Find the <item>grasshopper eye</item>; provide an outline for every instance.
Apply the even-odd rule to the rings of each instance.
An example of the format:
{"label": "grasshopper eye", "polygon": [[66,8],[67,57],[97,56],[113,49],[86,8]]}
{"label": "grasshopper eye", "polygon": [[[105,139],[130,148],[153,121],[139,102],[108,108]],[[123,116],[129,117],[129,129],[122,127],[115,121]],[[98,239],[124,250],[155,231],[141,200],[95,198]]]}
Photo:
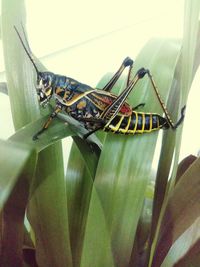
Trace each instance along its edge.
{"label": "grasshopper eye", "polygon": [[42,83],[43,85],[46,84],[47,80],[46,79],[42,79]]}
{"label": "grasshopper eye", "polygon": [[48,87],[49,83],[48,79],[44,79],[42,82],[44,86],[44,87]]}

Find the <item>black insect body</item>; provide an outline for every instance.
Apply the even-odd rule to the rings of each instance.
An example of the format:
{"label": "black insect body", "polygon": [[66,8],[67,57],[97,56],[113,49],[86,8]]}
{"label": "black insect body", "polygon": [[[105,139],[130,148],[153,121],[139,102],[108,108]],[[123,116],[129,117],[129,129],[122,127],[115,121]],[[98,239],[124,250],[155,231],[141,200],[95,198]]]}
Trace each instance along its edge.
{"label": "black insect body", "polygon": [[[148,69],[140,68],[132,80],[130,78],[131,71],[133,64],[133,60],[128,57],[123,61],[121,66],[108,83],[104,87],[103,89],[95,89],[87,85],[81,83],[71,78],[49,72],[40,72],[37,67],[33,59],[32,54],[26,47],[18,31],[15,26],[15,29],[23,46],[37,73],[37,92],[40,104],[45,107],[49,102],[52,97],[55,97],[56,105],[54,110],[47,121],[43,126],[41,130],[36,133],[33,137],[34,140],[38,139],[38,136],[46,130],[54,117],[60,112],[64,111],[65,112],[77,120],[83,123],[85,128],[90,131],[83,137],[87,138],[91,134],[98,130],[101,130],[115,133],[128,134],[147,133],[164,128],[170,128],[175,129],[180,125],[184,118],[185,105],[181,111],[181,116],[177,123],[174,124],[169,115],[165,105],[161,99],[155,83]],[[125,101],[137,82],[146,75],[148,76],[165,115],[165,118],[155,113],[146,113],[136,111],[139,106],[143,106],[145,104],[140,104],[133,108]],[[126,67],[129,67],[129,70],[126,88],[118,96],[111,93],[113,87]]]}

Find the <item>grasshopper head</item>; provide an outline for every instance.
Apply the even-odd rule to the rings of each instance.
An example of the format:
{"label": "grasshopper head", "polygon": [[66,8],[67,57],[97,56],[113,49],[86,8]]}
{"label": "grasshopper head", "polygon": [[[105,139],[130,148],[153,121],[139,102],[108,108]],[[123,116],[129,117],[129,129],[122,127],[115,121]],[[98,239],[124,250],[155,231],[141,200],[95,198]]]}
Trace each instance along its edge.
{"label": "grasshopper head", "polygon": [[39,72],[38,74],[37,81],[36,90],[37,88],[38,99],[41,105],[45,107],[49,102],[53,94],[53,86],[54,74],[50,72]]}
{"label": "grasshopper head", "polygon": [[37,74],[37,85],[36,87],[39,101],[41,105],[45,107],[49,102],[49,101],[53,94],[53,89],[52,84],[55,76],[53,73],[49,72],[40,72],[35,62],[33,55],[29,46],[28,41],[25,34],[25,31],[22,24],[22,28],[24,35],[24,39],[26,40],[27,44],[26,46],[19,32],[16,27],[15,25],[14,28],[26,53],[33,65]]}

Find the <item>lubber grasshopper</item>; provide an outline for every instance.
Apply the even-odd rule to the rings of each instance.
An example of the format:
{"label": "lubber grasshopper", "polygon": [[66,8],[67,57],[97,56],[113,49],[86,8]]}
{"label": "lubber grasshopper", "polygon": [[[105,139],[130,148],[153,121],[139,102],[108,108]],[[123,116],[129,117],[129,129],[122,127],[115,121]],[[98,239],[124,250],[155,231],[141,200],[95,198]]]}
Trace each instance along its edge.
{"label": "lubber grasshopper", "polygon": [[[16,27],[14,27],[25,51],[27,54],[35,69],[37,74],[37,92],[40,104],[45,107],[53,96],[55,99],[56,105],[54,110],[51,114],[49,118],[40,130],[33,136],[33,140],[36,140],[49,126],[51,122],[59,112],[65,112],[77,120],[83,123],[84,127],[90,131],[83,137],[85,138],[98,130],[115,133],[128,134],[148,133],[163,128],[165,129],[170,128],[175,129],[180,125],[184,118],[185,105],[181,110],[181,115],[178,121],[175,124],[171,119],[166,107],[160,96],[153,78],[149,70],[142,68],[137,71],[133,79],[131,81],[130,76],[133,65],[133,60],[128,57],[123,61],[121,66],[108,83],[101,90],[92,88],[73,79],[65,76],[55,74],[51,72],[43,72],[39,71],[33,58],[28,42],[26,47]],[[165,117],[155,113],[146,113],[136,111],[139,106],[143,106],[143,103],[133,108],[126,102],[128,96],[135,86],[137,82],[145,76],[146,74],[149,78],[158,100],[165,115]],[[117,96],[110,92],[126,67],[129,68],[126,88]],[[27,42],[25,34],[24,35]]]}

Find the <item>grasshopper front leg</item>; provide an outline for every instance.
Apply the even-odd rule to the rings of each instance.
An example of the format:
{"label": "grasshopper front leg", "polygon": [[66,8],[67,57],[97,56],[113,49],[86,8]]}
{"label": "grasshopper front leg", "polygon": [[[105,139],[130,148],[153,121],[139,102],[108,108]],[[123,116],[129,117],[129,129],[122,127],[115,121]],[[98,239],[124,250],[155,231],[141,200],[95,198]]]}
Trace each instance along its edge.
{"label": "grasshopper front leg", "polygon": [[32,139],[34,140],[34,141],[38,139],[38,136],[42,134],[49,126],[52,121],[57,115],[61,110],[61,107],[57,106],[56,107],[54,111],[53,111],[48,119],[43,126],[41,130],[40,130],[34,135]]}

